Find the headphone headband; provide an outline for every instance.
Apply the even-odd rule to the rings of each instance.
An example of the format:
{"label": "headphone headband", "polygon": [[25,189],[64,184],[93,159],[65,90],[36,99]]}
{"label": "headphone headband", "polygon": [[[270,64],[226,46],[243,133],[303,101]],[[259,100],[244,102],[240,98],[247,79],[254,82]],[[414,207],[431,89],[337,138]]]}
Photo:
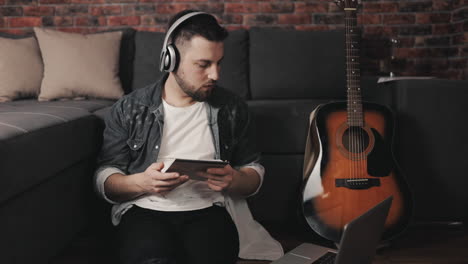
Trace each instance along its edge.
{"label": "headphone headband", "polygon": [[176,20],[176,22],[174,22],[168,30],[165,37],[163,44],[162,52],[164,52],[166,50],[168,41],[173,31],[182,23],[188,19],[194,16],[202,14],[206,14],[209,15],[208,13],[204,12],[193,12],[185,15]]}
{"label": "headphone headband", "polygon": [[[173,31],[182,23],[193,16],[205,14],[211,16],[210,14],[203,12],[196,11],[198,12],[192,12],[184,15],[175,21],[168,30],[166,34],[160,56],[160,71],[172,72],[176,68],[177,60],[177,54],[175,45],[173,45],[171,37]],[[167,44],[171,38],[171,42],[169,45]]]}

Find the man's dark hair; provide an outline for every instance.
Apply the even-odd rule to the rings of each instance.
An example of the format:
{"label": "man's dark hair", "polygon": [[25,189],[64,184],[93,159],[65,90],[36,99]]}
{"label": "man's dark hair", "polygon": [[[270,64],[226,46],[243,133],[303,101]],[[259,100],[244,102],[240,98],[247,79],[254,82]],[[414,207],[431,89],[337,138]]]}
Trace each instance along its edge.
{"label": "man's dark hair", "polygon": [[[217,21],[212,15],[206,14],[202,14],[191,17],[178,26],[177,29],[172,32],[171,36],[172,40],[171,42],[175,44],[176,42],[181,44],[192,39],[192,36],[199,35],[205,38],[210,41],[220,42],[225,40],[228,35],[227,30],[219,25]],[[168,29],[181,17],[189,13],[196,12],[200,12],[197,10],[185,10],[178,13],[171,18],[168,25]]]}

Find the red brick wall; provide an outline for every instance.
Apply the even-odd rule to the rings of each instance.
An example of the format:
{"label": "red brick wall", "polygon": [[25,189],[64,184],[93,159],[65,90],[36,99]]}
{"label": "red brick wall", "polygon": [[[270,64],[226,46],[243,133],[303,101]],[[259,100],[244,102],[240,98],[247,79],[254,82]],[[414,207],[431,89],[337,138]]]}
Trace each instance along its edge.
{"label": "red brick wall", "polygon": [[[285,0],[212,0],[208,1],[198,0],[0,0],[0,31],[12,33],[22,33],[29,32],[36,26],[56,28],[65,31],[86,33],[114,27],[129,26],[142,30],[162,31],[170,16],[179,11],[188,8],[200,9],[218,15],[229,29],[246,28],[253,26],[273,26],[306,30],[323,30],[343,28],[343,14],[331,0],[305,0],[301,1]],[[392,70],[398,75],[430,75],[442,78],[457,79],[468,79],[468,0],[362,0],[359,22],[362,27],[362,66],[364,74],[387,74]],[[393,38],[398,43],[391,43]]]}

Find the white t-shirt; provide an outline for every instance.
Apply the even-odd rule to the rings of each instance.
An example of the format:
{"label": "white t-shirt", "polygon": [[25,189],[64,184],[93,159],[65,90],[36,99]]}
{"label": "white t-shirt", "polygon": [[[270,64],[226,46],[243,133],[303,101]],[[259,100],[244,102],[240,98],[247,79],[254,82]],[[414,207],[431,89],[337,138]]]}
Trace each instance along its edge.
{"label": "white t-shirt", "polygon": [[[213,159],[215,155],[215,150],[213,136],[208,123],[207,108],[207,104],[203,102],[198,102],[186,107],[173,107],[163,100],[164,116],[164,122],[162,138],[160,150],[158,157],[157,162],[164,162],[170,159],[176,158],[193,159]],[[145,196],[135,201],[135,204],[144,208],[162,211],[182,211],[195,210],[209,207],[215,204],[224,204],[224,196],[219,192],[211,190],[205,182],[189,180],[188,181],[174,189],[164,196],[158,195]]]}

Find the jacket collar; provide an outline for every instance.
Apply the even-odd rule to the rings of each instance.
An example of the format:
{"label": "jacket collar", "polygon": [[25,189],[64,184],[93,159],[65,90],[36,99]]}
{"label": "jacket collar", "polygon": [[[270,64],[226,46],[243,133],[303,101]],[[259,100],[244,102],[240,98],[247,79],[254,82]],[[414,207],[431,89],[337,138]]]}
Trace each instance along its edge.
{"label": "jacket collar", "polygon": [[162,93],[164,86],[165,83],[169,75],[169,73],[164,73],[162,77],[155,83],[153,85],[152,89],[148,89],[147,99],[151,100],[149,111],[153,113],[153,114],[162,116],[163,114],[162,99]]}

